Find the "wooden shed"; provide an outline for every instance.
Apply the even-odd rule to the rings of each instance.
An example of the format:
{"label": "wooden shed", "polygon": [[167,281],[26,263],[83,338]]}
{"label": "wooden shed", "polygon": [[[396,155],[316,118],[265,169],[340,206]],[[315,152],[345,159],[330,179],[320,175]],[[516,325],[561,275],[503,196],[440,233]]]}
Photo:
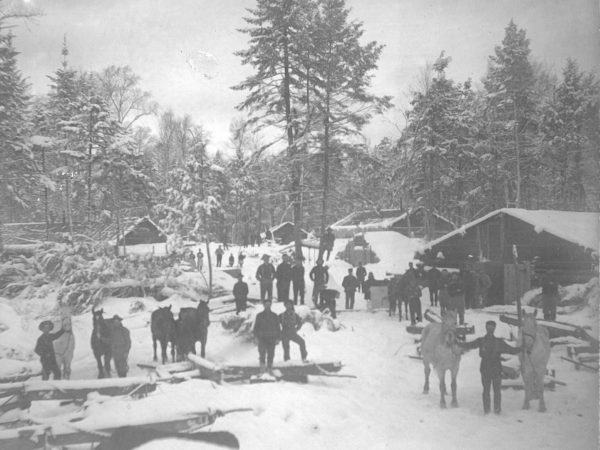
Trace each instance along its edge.
{"label": "wooden shed", "polygon": [[[530,210],[511,208],[504,208],[492,212],[453,231],[427,244],[415,256],[427,263],[435,262],[442,267],[459,268],[472,261],[476,261],[483,266],[492,279],[492,288],[489,295],[496,297],[495,303],[504,303],[508,300],[505,295],[507,286],[512,286],[522,282],[512,279],[513,275],[519,279],[518,272],[526,272],[529,265],[536,272],[550,272],[557,281],[563,284],[587,281],[597,275],[597,269],[600,234],[600,214],[596,213],[546,210]],[[516,260],[520,265],[514,266]]]}
{"label": "wooden shed", "polygon": [[159,226],[148,217],[142,217],[140,218],[126,218],[122,219],[119,228],[115,221],[99,228],[92,235],[93,239],[110,243],[121,248],[125,247],[125,252],[136,253],[152,253],[161,255],[166,254],[167,235]]}
{"label": "wooden shed", "polygon": [[[290,222],[284,222],[274,227],[270,228],[269,232],[270,231],[274,240],[280,244],[285,245],[294,242],[294,224]],[[302,229],[300,231],[301,239],[307,239],[309,233]]]}

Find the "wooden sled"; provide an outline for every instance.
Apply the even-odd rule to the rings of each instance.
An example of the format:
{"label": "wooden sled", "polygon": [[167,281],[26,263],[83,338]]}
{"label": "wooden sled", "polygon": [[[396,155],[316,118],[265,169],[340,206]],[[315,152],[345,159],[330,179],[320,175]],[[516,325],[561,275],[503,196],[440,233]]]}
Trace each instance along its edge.
{"label": "wooden sled", "polygon": [[[502,380],[502,389],[509,389],[509,388],[517,390],[524,390],[524,384],[522,379],[509,379],[507,380]],[[555,390],[556,385],[565,385],[567,384],[554,378],[550,376],[545,376],[544,381],[544,388],[553,391]]]}
{"label": "wooden sled", "polygon": [[195,413],[182,414],[172,418],[149,421],[141,421],[129,416],[127,421],[123,421],[122,418],[116,418],[112,422],[108,419],[98,426],[94,423],[95,419],[61,422],[56,421],[6,430],[0,430],[0,447],[4,450],[22,450],[29,449],[67,446],[109,441],[111,437],[116,431],[125,427],[134,427],[164,433],[192,432],[214,423],[216,419],[228,413],[244,411],[248,411],[252,409],[240,409],[225,411],[214,411],[209,409]]}
{"label": "wooden sled", "polygon": [[91,380],[70,380],[28,381],[0,384],[0,397],[7,398],[0,406],[0,413],[19,407],[28,407],[32,401],[49,400],[84,400],[90,392],[96,392],[106,396],[127,395],[142,396],[154,391],[157,382],[144,377],[132,377],[130,378],[123,378]]}
{"label": "wooden sled", "polygon": [[[249,380],[264,373],[264,369],[257,364],[245,365],[219,365],[193,354],[189,354],[188,359],[200,372],[202,378],[210,379],[217,382],[226,381],[228,382]],[[297,362],[299,361],[287,361],[287,362],[274,363],[272,372],[278,375],[274,378],[287,381],[306,382],[308,375],[319,376],[327,376],[352,377],[348,375],[336,375],[342,368],[341,362],[323,361]]]}

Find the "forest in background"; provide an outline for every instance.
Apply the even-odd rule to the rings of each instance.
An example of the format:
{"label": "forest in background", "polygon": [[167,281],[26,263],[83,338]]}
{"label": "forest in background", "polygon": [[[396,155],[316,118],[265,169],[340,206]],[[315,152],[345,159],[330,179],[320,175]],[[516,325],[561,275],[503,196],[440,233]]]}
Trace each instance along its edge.
{"label": "forest in background", "polygon": [[[400,139],[385,139],[371,147],[360,133],[370,118],[392,106],[393,98],[375,96],[369,90],[384,43],[368,42],[360,18],[352,18],[343,0],[259,0],[246,16],[248,45],[237,54],[254,72],[234,87],[247,95],[231,125],[230,145],[209,155],[207,132],[191,116],[163,110],[141,86],[142,75],[127,67],[109,66],[99,72],[76,71],[70,64],[66,38],[54,73],[48,73],[50,89],[43,97],[30,95],[26,75],[20,72],[11,27],[28,16],[27,11],[0,14],[0,222],[47,222],[96,226],[100,222],[121,221],[126,217],[150,215],[175,237],[242,242],[250,234],[287,220],[307,230],[318,230],[355,210],[426,207],[430,214],[438,213],[459,225],[501,207],[595,211],[600,209],[600,145],[599,84],[593,74],[582,71],[575,60],[567,60],[559,74],[547,70],[532,57],[527,33],[512,21],[506,26],[503,40],[490,50],[487,73],[482,80],[452,80],[445,74],[453,56],[444,53],[415,76],[418,81],[412,92]],[[146,117],[158,118],[155,131],[141,125]]]}

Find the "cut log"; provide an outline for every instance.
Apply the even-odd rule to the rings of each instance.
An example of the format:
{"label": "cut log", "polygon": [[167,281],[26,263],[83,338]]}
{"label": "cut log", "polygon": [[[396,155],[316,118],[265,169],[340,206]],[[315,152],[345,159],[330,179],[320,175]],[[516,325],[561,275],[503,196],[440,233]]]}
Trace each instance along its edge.
{"label": "cut log", "polygon": [[[521,379],[502,380],[502,389],[506,389],[510,388],[518,390],[523,390],[525,385]],[[544,389],[554,390],[556,385],[556,384],[565,385],[567,384],[563,382],[559,382],[553,378],[545,375],[544,382]]]}
{"label": "cut log", "polygon": [[441,317],[435,312],[429,309],[426,309],[424,313],[424,318],[433,323],[441,323],[442,321]]}
{"label": "cut log", "polygon": [[0,378],[0,384],[11,383],[26,381],[32,377],[40,376],[42,372],[38,372],[36,373],[32,373],[13,375],[15,376],[4,377]]}
{"label": "cut log", "polygon": [[[548,331],[551,339],[570,336],[586,341],[597,349],[599,348],[599,344],[598,340],[592,336],[584,329],[578,326],[563,322],[549,321],[541,319],[536,319],[538,324],[545,327]],[[510,314],[501,314],[499,320],[512,326],[519,326],[518,316]]]}
{"label": "cut log", "polygon": [[594,371],[598,371],[600,367],[596,366],[596,367],[589,365],[585,363],[561,356],[561,359],[573,363],[575,366],[576,371],[577,369],[578,371],[580,367],[583,367]]}
{"label": "cut log", "polygon": [[[457,326],[456,331],[457,335],[463,337],[467,335],[474,334],[475,332],[474,326],[466,326]],[[425,326],[421,325],[408,325],[406,328],[407,332],[411,334],[421,334]]]}

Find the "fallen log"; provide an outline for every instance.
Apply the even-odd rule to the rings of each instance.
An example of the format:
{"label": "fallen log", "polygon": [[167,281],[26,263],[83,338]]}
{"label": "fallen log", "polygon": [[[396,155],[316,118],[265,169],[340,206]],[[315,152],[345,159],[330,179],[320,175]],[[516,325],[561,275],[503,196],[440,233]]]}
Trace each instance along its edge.
{"label": "fallen log", "polygon": [[[467,335],[474,334],[475,330],[474,326],[468,326],[465,325],[461,326],[457,326],[456,331],[457,335],[463,337]],[[407,332],[411,334],[421,334],[425,326],[421,325],[408,325],[406,328]]]}
{"label": "fallen log", "polygon": [[[511,388],[517,390],[524,390],[524,384],[522,379],[516,379],[510,380],[502,380],[502,389],[506,389]],[[561,385],[566,386],[566,383],[557,380],[549,376],[545,376],[544,381],[544,387],[550,390],[554,390],[557,384]]]}
{"label": "fallen log", "polygon": [[599,367],[598,366],[594,367],[585,363],[561,356],[561,359],[570,362],[574,364],[576,370],[579,370],[579,367],[582,367],[587,368],[594,371],[598,371]]}
{"label": "fallen log", "polygon": [[[549,321],[541,319],[536,319],[538,324],[545,327],[548,331],[551,339],[570,336],[586,341],[597,349],[599,348],[599,344],[598,340],[592,336],[583,328],[575,325],[563,322]],[[517,315],[507,314],[502,314],[499,318],[500,321],[513,326],[519,326],[519,321]]]}

